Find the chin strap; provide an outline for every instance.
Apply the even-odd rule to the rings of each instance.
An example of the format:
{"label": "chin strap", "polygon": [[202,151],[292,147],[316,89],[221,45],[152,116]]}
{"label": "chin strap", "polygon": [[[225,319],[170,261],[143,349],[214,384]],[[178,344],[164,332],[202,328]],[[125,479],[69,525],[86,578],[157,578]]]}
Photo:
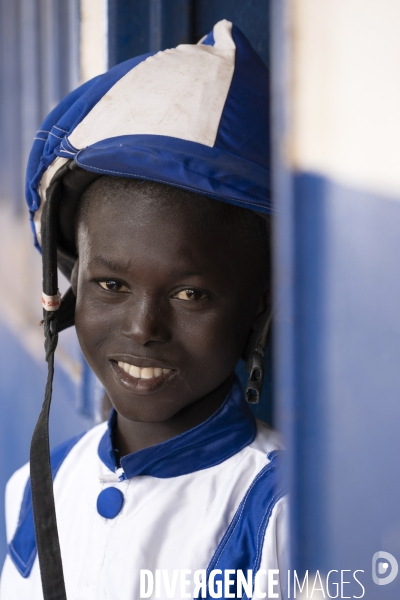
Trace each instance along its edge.
{"label": "chin strap", "polygon": [[32,437],[30,453],[30,473],[36,542],[38,553],[44,600],[66,600],[66,595],[57,527],[50,460],[49,435],[49,414],[52,395],[52,387],[54,372],[54,355],[58,340],[57,325],[54,312],[44,311],[44,323],[46,360],[48,364],[48,375],[43,405]]}
{"label": "chin strap", "polygon": [[247,358],[246,362],[249,375],[245,393],[246,401],[251,404],[255,404],[259,403],[264,377],[264,356],[273,315],[272,311],[262,313],[259,318],[256,330],[250,338],[246,351]]}
{"label": "chin strap", "polygon": [[56,188],[50,189],[43,209],[42,222],[43,307],[46,360],[48,364],[48,375],[43,405],[32,437],[30,453],[30,473],[35,532],[44,600],[67,600],[65,587],[54,500],[52,474],[50,460],[49,431],[49,414],[51,402],[54,371],[54,356],[58,340],[58,327],[57,316],[60,305],[57,277],[57,212],[58,196]]}

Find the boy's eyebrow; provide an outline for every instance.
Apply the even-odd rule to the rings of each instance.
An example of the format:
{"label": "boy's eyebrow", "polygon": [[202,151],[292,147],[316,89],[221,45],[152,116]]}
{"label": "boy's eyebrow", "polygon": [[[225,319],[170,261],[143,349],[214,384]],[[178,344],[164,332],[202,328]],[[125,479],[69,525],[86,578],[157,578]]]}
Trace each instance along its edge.
{"label": "boy's eyebrow", "polygon": [[[97,253],[94,258],[94,262],[98,263],[107,268],[114,271],[121,272],[125,272],[131,268],[131,260],[122,263],[111,259],[108,259]],[[187,270],[182,269],[182,270],[175,269],[168,274],[172,277],[177,278],[196,276],[202,276],[202,273],[197,271]]]}
{"label": "boy's eyebrow", "polygon": [[123,263],[105,258],[101,255],[97,254],[94,258],[94,263],[99,263],[104,266],[114,271],[125,272],[130,269],[131,262],[130,258],[126,263]]}

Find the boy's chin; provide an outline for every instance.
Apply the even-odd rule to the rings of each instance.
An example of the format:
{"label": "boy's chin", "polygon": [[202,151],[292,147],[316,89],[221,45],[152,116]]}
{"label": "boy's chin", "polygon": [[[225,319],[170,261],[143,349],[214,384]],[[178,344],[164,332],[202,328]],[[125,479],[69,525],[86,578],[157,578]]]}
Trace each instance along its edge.
{"label": "boy's chin", "polygon": [[116,399],[111,398],[112,403],[119,416],[128,421],[139,423],[146,423],[150,424],[163,423],[168,423],[179,417],[184,415],[188,408],[198,401],[195,399],[184,402],[170,401],[169,397],[151,398],[153,399],[141,397],[132,398],[130,402],[123,401],[120,397]]}
{"label": "boy's chin", "polygon": [[190,395],[180,381],[177,370],[170,373],[161,375],[150,379],[134,379],[125,373],[118,373],[115,381],[105,387],[111,402],[118,414],[123,418],[130,421],[144,423],[160,423],[168,421],[190,405],[196,402],[197,398]]}

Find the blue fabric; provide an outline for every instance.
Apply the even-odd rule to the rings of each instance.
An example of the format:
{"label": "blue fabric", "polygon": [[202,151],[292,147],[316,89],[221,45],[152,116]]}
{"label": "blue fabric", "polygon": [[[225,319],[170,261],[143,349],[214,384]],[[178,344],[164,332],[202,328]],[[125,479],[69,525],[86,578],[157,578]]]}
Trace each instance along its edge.
{"label": "blue fabric", "polygon": [[[269,106],[269,71],[258,54],[254,50],[245,36],[237,27],[232,25],[232,36],[236,46],[235,68],[231,84],[222,115],[215,144],[215,148],[226,151],[265,169],[269,177],[270,149]],[[270,212],[270,192],[269,185],[263,190],[264,196],[264,204],[266,211]]]}
{"label": "blue fabric", "polygon": [[[230,569],[241,570],[245,575],[250,568],[253,572],[253,580],[260,567],[265,532],[273,509],[276,504],[287,492],[286,486],[281,480],[281,469],[279,463],[280,451],[273,451],[268,456],[271,462],[256,476],[239,506],[236,513],[207,568],[207,582],[210,571],[219,569],[223,572],[215,577],[215,582],[221,581],[223,593],[221,598],[225,598],[224,579],[224,571]],[[230,578],[234,582],[227,591],[236,595],[236,575],[232,574]],[[206,598],[211,598],[208,590]],[[245,593],[242,598],[248,599]]]}
{"label": "blue fabric", "polygon": [[[256,424],[253,416],[245,401],[243,391],[237,377],[226,399],[219,409],[208,419],[199,425],[177,436],[157,445],[147,448],[121,458],[121,465],[127,479],[140,475],[149,475],[154,477],[163,478],[175,477],[211,467],[220,463],[229,458],[251,443],[254,439],[256,434]],[[118,468],[112,441],[112,431],[115,426],[117,415],[113,410],[110,416],[108,429],[100,441],[98,452],[101,460],[110,470],[114,471]]]}
{"label": "blue fabric", "polygon": [[[106,139],[76,153],[75,162],[84,169],[95,172],[126,177],[134,177],[157,181],[188,189],[195,192],[262,212],[271,212],[272,206],[266,199],[269,193],[269,170],[241,157],[230,153],[226,149],[213,148],[193,142],[171,137],[151,135],[130,135]],[[68,150],[68,154],[61,148],[57,152],[58,156],[71,157]]]}
{"label": "blue fabric", "polygon": [[124,503],[124,497],[121,491],[114,487],[109,487],[101,491],[97,500],[97,510],[99,514],[103,517],[107,519],[112,519],[116,517],[120,512]]}
{"label": "blue fabric", "polygon": [[215,41],[213,31],[211,31],[204,39],[201,43],[204,45],[214,46],[215,45]]}
{"label": "blue fabric", "polygon": [[[20,574],[25,578],[29,576],[36,557],[37,552],[34,525],[32,502],[31,487],[29,477],[24,492],[17,528],[13,538],[8,547],[9,555]],[[57,446],[51,453],[51,464],[53,481],[61,465],[71,450],[84,434],[83,433]]]}

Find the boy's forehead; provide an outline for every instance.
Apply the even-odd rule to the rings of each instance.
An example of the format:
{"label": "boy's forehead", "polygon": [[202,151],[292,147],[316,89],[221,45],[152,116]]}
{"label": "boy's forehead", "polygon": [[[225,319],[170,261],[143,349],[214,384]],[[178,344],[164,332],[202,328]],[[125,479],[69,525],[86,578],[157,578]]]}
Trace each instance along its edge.
{"label": "boy's forehead", "polygon": [[222,235],[235,224],[242,228],[246,225],[240,222],[243,215],[243,210],[192,192],[153,182],[132,180],[115,177],[101,177],[90,186],[82,196],[81,203],[78,214],[78,222],[90,223],[91,227],[105,225],[109,225],[110,219],[121,221],[128,226],[135,226],[140,221],[141,227],[154,226],[154,221],[161,221],[159,231],[173,227],[177,227],[184,230],[201,232],[203,237],[217,230]]}
{"label": "boy's forehead", "polygon": [[190,194],[167,186],[136,182],[99,181],[84,195],[78,223],[84,224],[84,238],[90,238],[90,244],[107,247],[111,245],[115,248],[122,246],[144,246],[150,249],[166,243],[172,248],[186,246],[181,249],[187,251],[192,247],[215,242],[216,235],[224,236],[227,232],[224,226],[223,211],[218,209],[218,203],[195,194]]}
{"label": "boy's forehead", "polygon": [[121,202],[125,202],[127,210],[130,202],[134,208],[147,205],[152,205],[174,209],[175,208],[188,206],[199,212],[212,211],[217,212],[221,210],[221,203],[194,192],[189,191],[182,188],[151,181],[109,176],[101,176],[88,186],[81,198],[81,205],[84,207],[96,202],[100,205],[117,205]]}
{"label": "boy's forehead", "polygon": [[262,248],[256,248],[253,240],[257,232],[249,232],[249,224],[241,222],[245,209],[241,209],[195,194],[160,184],[106,177],[93,183],[84,195],[80,213],[78,243],[79,255],[83,253],[92,260],[95,256],[110,257],[112,261],[124,259],[123,263],[128,264],[130,255],[143,259],[169,269],[175,264],[178,270],[193,267],[210,271],[221,269],[239,268],[243,261],[247,269],[256,252],[262,255]]}

